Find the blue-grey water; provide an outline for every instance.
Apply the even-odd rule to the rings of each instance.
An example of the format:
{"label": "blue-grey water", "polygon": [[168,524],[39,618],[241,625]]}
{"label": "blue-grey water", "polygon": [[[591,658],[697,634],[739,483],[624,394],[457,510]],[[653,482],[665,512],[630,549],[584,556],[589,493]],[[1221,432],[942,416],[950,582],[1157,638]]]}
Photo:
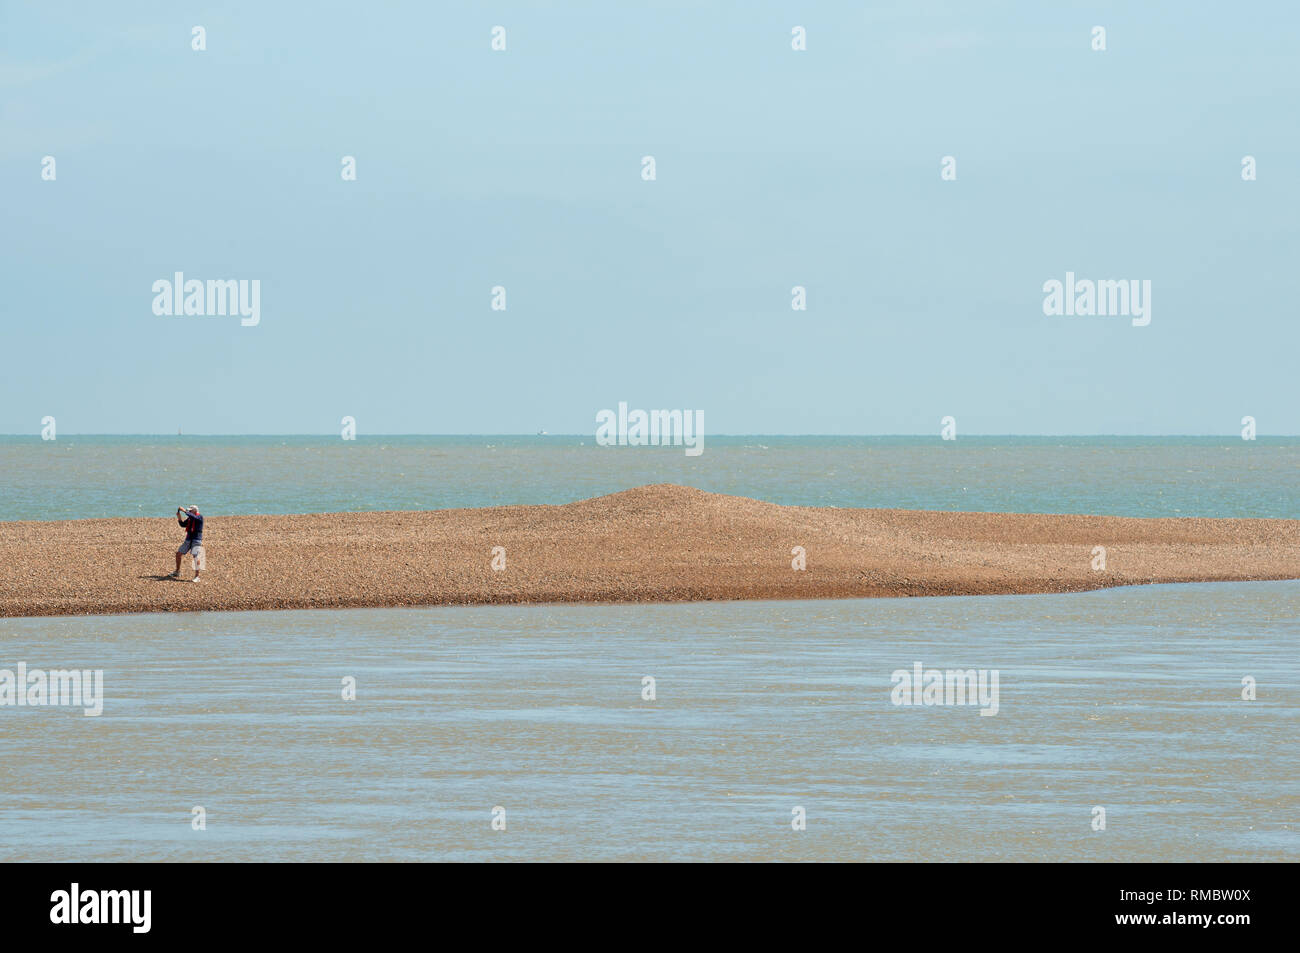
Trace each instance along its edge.
{"label": "blue-grey water", "polygon": [[791,505],[1100,514],[1136,516],[1300,517],[1300,437],[1170,437],[960,437],[952,442],[933,437],[707,437],[702,455],[688,458],[681,447],[598,447],[591,436],[485,437],[360,436],[354,442],[332,437],[116,437],[61,435],[51,442],[32,437],[0,437],[0,520],[73,518],[85,516],[170,516],[178,504],[197,503],[206,515],[426,509],[528,503],[562,503],[653,483],[669,482]]}
{"label": "blue-grey water", "polygon": [[[0,707],[0,860],[435,860],[439,859],[1300,860],[1300,582],[1143,587],[1073,595],[677,605],[447,608],[0,619],[0,667],[103,669],[106,700],[98,718],[67,707]],[[228,514],[413,509],[570,501],[653,482],[671,482],[791,504],[1165,516],[1300,517],[1300,440],[1293,438],[709,438],[700,458],[673,448],[603,448],[582,437],[61,437],[0,437],[0,520],[170,515],[178,503],[198,503],[211,521]],[[890,674],[920,661],[925,667],[999,670],[999,714],[981,717],[977,707],[897,707],[890,702]],[[193,808],[206,809],[207,830],[192,830]],[[791,830],[793,809],[806,811],[807,830]],[[656,699],[642,699],[643,677],[655,678]],[[491,828],[494,807],[505,808],[505,831]],[[341,698],[346,677],[356,678],[356,700]],[[1257,682],[1256,699],[1241,699],[1245,677]],[[1106,830],[1093,830],[1096,808],[1105,808]]]}
{"label": "blue-grey water", "polygon": [[[1300,723],[1299,582],[1144,587],[1069,595],[636,606],[504,607],[188,614],[62,619],[0,619],[0,665],[103,668],[106,699],[100,717],[54,707],[0,708],[0,860],[721,860],[1300,860]],[[890,702],[891,673],[919,661],[927,667],[999,670],[999,712],[990,718],[974,707],[899,707]],[[205,808],[207,830],[192,830],[193,808]],[[1240,697],[1247,675],[1258,683],[1255,701]],[[655,701],[642,699],[643,677],[655,678]],[[806,812],[807,830],[792,830],[793,809]],[[346,677],[356,678],[356,700],[341,698]],[[1105,808],[1105,830],[1092,829],[1097,807]],[[505,830],[491,828],[497,807],[504,808]]]}

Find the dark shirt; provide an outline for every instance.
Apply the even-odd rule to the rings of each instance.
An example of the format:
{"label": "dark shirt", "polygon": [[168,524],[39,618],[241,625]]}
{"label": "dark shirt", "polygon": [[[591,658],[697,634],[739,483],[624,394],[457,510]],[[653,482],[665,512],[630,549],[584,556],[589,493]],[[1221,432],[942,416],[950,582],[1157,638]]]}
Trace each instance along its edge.
{"label": "dark shirt", "polygon": [[183,521],[178,514],[178,522],[186,531],[186,541],[195,544],[202,544],[203,524],[204,518],[200,515],[186,513]]}

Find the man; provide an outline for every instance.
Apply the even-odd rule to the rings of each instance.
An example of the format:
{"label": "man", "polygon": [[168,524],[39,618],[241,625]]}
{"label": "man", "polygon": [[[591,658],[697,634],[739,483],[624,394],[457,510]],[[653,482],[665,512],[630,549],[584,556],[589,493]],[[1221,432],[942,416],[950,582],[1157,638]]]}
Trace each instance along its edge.
{"label": "man", "polygon": [[187,553],[191,555],[195,575],[191,581],[195,583],[200,582],[200,573],[205,567],[204,549],[202,544],[203,524],[204,520],[197,506],[192,505],[187,508],[178,508],[177,513],[178,524],[186,530],[186,537],[176,553],[176,568],[171,577],[179,579],[183,554]]}

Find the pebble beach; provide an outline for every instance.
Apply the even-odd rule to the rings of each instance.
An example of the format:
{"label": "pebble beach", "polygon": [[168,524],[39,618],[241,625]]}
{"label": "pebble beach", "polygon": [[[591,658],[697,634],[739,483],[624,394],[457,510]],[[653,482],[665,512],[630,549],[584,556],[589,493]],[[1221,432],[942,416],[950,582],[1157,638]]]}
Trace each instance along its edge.
{"label": "pebble beach", "polygon": [[586,603],[1056,593],[1135,584],[1300,578],[1300,520],[1262,519],[1152,518],[942,512],[785,506],[671,485],[653,485],[568,504],[427,511],[224,517],[206,513],[207,568],[196,585],[187,556],[179,580],[168,578],[181,535],[172,518],[0,522],[0,616],[80,615],[172,611],[326,608],[511,603]]}

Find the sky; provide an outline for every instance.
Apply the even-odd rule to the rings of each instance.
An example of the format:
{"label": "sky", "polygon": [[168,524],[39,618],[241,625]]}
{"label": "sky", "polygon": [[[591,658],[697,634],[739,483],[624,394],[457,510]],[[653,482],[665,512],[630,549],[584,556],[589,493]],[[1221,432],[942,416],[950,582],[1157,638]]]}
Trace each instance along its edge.
{"label": "sky", "polygon": [[[709,434],[934,434],[950,414],[963,434],[1237,434],[1249,414],[1263,435],[1300,434],[1296,272],[1300,199],[1300,7],[1292,3],[970,2],[573,2],[356,4],[6,2],[0,6],[0,433],[38,434],[48,414],[62,433],[337,433],[345,415],[364,433],[594,433],[597,412],[619,406],[703,410]],[[1077,278],[1151,281],[1150,324],[1135,327],[1128,317],[1044,315],[1045,281]],[[155,281],[185,278],[259,280],[261,318],[154,314]],[[1254,156],[1257,179],[1242,179],[1242,157]],[[806,288],[806,310],[792,309],[794,287]],[[342,177],[343,156],[355,157],[356,180]],[[505,27],[505,50],[491,49],[495,26]],[[943,157],[955,158],[956,179],[941,177]],[[505,311],[491,308],[496,286],[506,288]],[[643,178],[643,156],[654,156],[655,180]],[[807,49],[791,49],[801,25]]]}

